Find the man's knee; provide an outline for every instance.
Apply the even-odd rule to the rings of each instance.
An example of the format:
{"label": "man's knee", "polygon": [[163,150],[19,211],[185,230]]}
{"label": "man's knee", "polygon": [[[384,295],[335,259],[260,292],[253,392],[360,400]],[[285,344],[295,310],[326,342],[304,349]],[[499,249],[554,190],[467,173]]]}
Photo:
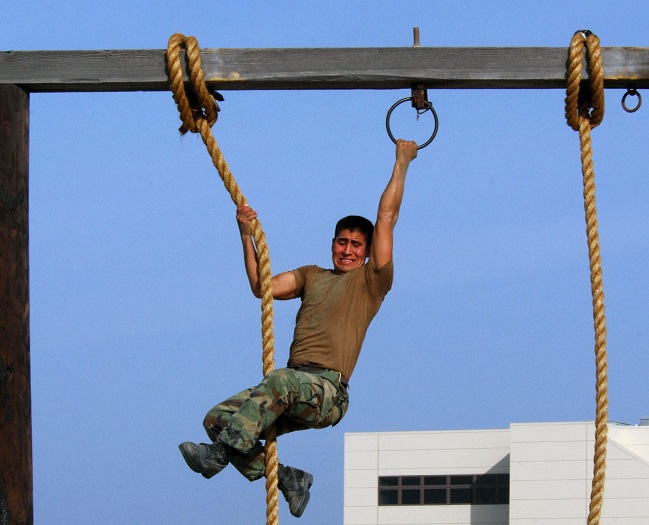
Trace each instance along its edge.
{"label": "man's knee", "polygon": [[224,427],[221,423],[220,418],[208,412],[203,421],[203,425],[210,439],[214,442],[218,437]]}

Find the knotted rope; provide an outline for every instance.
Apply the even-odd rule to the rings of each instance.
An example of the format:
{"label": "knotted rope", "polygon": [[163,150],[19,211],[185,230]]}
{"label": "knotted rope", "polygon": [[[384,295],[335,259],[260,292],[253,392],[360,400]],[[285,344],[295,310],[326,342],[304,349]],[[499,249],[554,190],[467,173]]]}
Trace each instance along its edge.
{"label": "knotted rope", "polygon": [[[584,190],[584,203],[589,254],[591,286],[595,335],[596,377],[596,408],[594,465],[588,525],[598,525],[600,521],[605,481],[608,405],[606,339],[606,325],[595,191],[594,174],[590,130],[602,122],[604,114],[604,100],[603,69],[598,37],[588,31],[578,31],[574,35],[570,44],[565,112],[568,125],[574,130],[579,132]],[[590,75],[590,93],[585,93],[580,89],[582,61],[585,46]]]}
{"label": "knotted rope", "polygon": [[[179,131],[183,134],[188,131],[199,133],[226,188],[237,207],[246,204],[246,200],[232,174],[211,132],[211,128],[217,119],[219,108],[214,95],[206,86],[200,58],[200,51],[196,37],[177,34],[170,36],[166,54],[167,65],[173,97],[178,107],[182,124]],[[258,266],[261,285],[262,335],[263,352],[262,356],[264,377],[274,369],[273,300],[271,282],[270,258],[265,235],[259,222],[256,218],[251,224],[251,231],[257,250]],[[267,525],[278,525],[278,490],[277,479],[278,465],[275,430],[272,426],[267,432],[265,444],[267,507]],[[189,75],[189,82],[187,88],[183,82],[180,55],[181,49],[185,49]]]}

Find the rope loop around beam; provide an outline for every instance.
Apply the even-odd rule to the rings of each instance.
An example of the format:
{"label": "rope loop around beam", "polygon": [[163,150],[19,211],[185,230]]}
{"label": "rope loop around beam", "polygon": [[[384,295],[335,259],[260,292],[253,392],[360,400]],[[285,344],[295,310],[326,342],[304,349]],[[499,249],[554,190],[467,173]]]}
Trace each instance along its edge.
{"label": "rope loop around beam", "polygon": [[[572,38],[569,50],[566,102],[566,118],[570,127],[575,131],[579,131],[579,115],[589,120],[591,129],[597,126],[602,122],[604,115],[604,76],[599,38],[590,31],[576,31]],[[590,91],[582,90],[582,62],[584,58],[584,49],[586,49],[585,57],[588,71],[590,76],[589,81]]]}
{"label": "rope loop around beam", "polygon": [[[200,55],[200,49],[196,38],[192,36],[186,37],[182,34],[176,33],[170,37],[166,56],[173,96],[179,110],[181,119],[183,123],[179,130],[184,135],[187,131],[198,133],[198,121],[205,121],[209,127],[213,126],[218,117],[219,107],[214,95],[210,92],[205,82]],[[185,48],[190,80],[189,84],[186,88],[182,77],[183,73],[180,61],[180,50]]]}
{"label": "rope loop around beam", "polygon": [[[183,124],[180,129],[182,135],[188,131],[199,133],[226,188],[237,207],[247,203],[224,158],[212,133],[211,128],[216,121],[219,108],[214,97],[205,84],[197,39],[176,33],[170,37],[166,55],[167,65],[171,87]],[[272,278],[269,253],[265,235],[258,219],[254,219],[251,224],[251,230],[257,250],[258,265],[261,289],[262,333],[262,360],[264,377],[274,369],[274,348]],[[273,426],[266,430],[265,440],[267,525],[275,525],[279,524],[278,513],[278,462],[276,446],[276,432]],[[191,91],[188,93],[182,79],[182,70],[180,62],[180,48],[186,47]]]}
{"label": "rope loop around beam", "polygon": [[[601,123],[604,113],[603,71],[599,46],[599,39],[591,33],[578,31],[573,37],[570,47],[568,66],[566,106],[566,117],[568,125],[579,132],[583,181],[583,193],[590,266],[590,273],[595,339],[596,377],[596,401],[595,442],[593,476],[588,519],[588,525],[599,525],[603,503],[606,463],[608,404],[608,394],[605,309],[595,190],[595,178],[592,155],[591,129]],[[584,47],[584,40],[588,49],[587,56],[591,62],[590,67],[592,74],[589,96],[580,95],[581,83],[582,52]]]}

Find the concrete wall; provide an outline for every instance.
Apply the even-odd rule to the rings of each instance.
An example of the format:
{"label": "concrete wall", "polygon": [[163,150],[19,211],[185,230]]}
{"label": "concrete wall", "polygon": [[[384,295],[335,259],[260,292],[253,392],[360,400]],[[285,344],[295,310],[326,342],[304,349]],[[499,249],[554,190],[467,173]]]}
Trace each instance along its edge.
{"label": "concrete wall", "polygon": [[483,525],[508,525],[507,505],[382,506],[378,506],[378,476],[391,476],[507,473],[509,469],[509,430],[485,430],[478,431],[420,432],[358,433],[345,435],[345,495],[344,525],[393,525],[418,524],[443,525],[462,524]]}
{"label": "concrete wall", "polygon": [[[593,422],[575,423],[519,424],[511,425],[510,493],[510,525],[535,525],[541,522],[545,525],[583,525],[587,521],[593,472],[594,437],[595,431]],[[649,453],[649,427],[635,427],[609,423],[606,469],[606,480],[601,525],[649,525],[649,462],[645,459]]]}
{"label": "concrete wall", "polygon": [[[584,525],[587,521],[593,470],[594,426],[593,422],[514,424],[507,430],[365,433],[345,434],[344,525],[539,525]],[[605,492],[601,525],[649,525],[649,426],[632,426],[609,423]],[[510,472],[510,505],[378,506],[378,477],[386,476],[486,474]]]}

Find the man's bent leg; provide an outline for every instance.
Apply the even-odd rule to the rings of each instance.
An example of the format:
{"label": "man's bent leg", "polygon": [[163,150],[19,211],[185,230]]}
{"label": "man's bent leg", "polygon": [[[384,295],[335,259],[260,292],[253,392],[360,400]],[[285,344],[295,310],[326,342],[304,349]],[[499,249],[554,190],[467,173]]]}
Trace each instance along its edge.
{"label": "man's bent leg", "polygon": [[[248,399],[254,388],[249,388],[213,407],[204,418],[203,425],[209,437],[213,442],[217,442],[219,436],[223,430],[228,424],[233,414],[237,412],[243,403]],[[249,453],[243,454],[239,450],[231,449],[233,453],[230,456],[230,463],[245,477],[250,481],[254,481],[263,477],[265,470],[264,446],[259,441]]]}
{"label": "man's bent leg", "polygon": [[[259,439],[265,439],[266,429],[274,424],[277,436],[297,430],[309,428],[321,428],[332,424],[329,408],[332,404],[330,399],[332,389],[330,383],[316,375],[307,374],[290,369],[275,369],[256,387],[242,392],[216,406],[209,411],[203,423],[210,437],[235,449],[238,453],[232,456],[231,462],[247,479],[254,481],[264,475],[265,465],[264,448]],[[321,405],[326,408],[323,412]]]}
{"label": "man's bent leg", "polygon": [[270,425],[274,424],[277,437],[289,432],[311,428],[323,428],[337,423],[344,413],[338,400],[338,390],[331,382],[317,374],[304,373],[290,369],[275,369],[254,389],[243,392],[210,411],[205,421],[209,436],[218,436],[219,441],[239,451],[238,455],[232,459],[233,465],[249,479],[253,480],[263,475],[264,467],[264,457],[263,448],[259,440],[264,439],[266,430]]}
{"label": "man's bent leg", "polygon": [[[248,397],[230,417],[228,423],[218,436],[218,440],[246,455],[252,452],[258,444],[260,439],[265,439],[265,430],[275,423],[279,417],[300,400],[300,384],[296,371],[289,369],[276,369],[269,373],[260,384],[250,392]],[[279,434],[291,429],[282,429],[278,427],[275,431]]]}
{"label": "man's bent leg", "polygon": [[338,392],[331,382],[317,374],[304,373],[289,369],[275,369],[257,387],[246,390],[219,404],[209,411],[204,421],[205,429],[212,440],[221,442],[236,450],[229,460],[247,479],[252,481],[263,477],[265,468],[264,450],[260,440],[265,438],[265,430],[274,423],[277,436],[293,431],[309,428],[323,428],[337,423],[344,414],[336,400]]}

